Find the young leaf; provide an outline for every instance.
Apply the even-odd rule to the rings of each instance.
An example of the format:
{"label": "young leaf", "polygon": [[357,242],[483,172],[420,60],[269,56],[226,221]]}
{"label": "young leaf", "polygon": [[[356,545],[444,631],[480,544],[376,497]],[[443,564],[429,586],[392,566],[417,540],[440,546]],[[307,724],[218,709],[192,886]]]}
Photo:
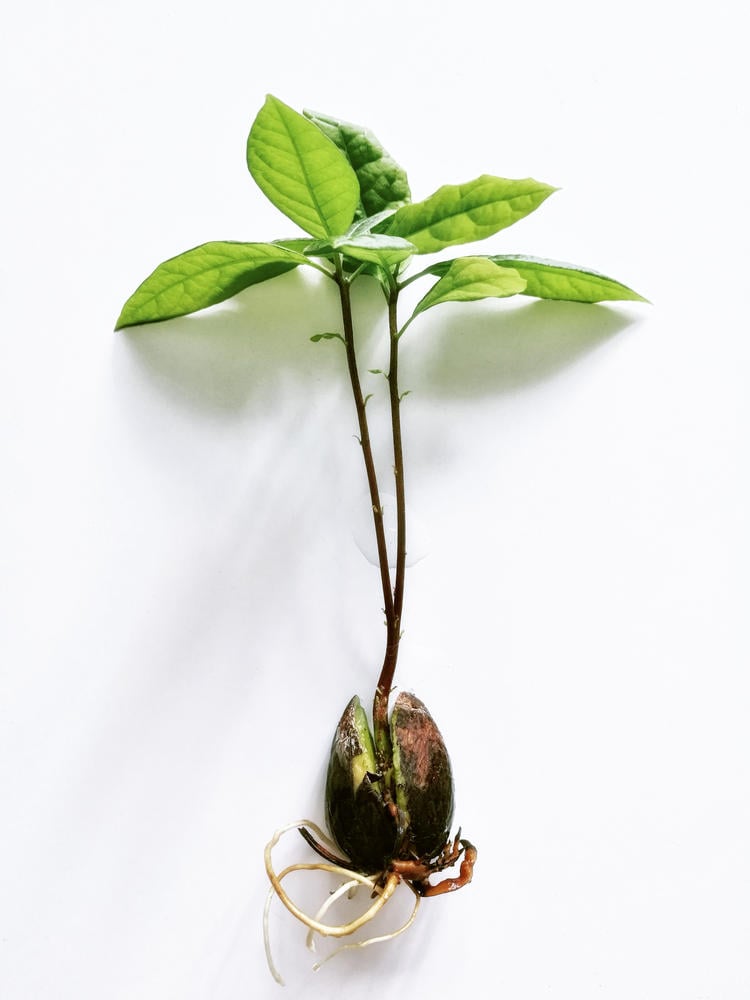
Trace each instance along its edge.
{"label": "young leaf", "polygon": [[416,253],[414,245],[401,238],[378,234],[365,233],[359,236],[346,235],[328,240],[320,240],[307,244],[306,253],[312,256],[330,257],[335,253],[341,253],[357,261],[375,264],[382,267],[392,267]]}
{"label": "young leaf", "polygon": [[359,237],[355,237],[347,240],[337,241],[337,248],[346,255],[360,261],[371,263],[386,267],[392,267],[412,256],[416,253],[416,248],[412,243],[399,237],[379,234],[366,234]]}
{"label": "young leaf", "polygon": [[407,176],[405,172],[387,152],[369,129],[328,116],[305,110],[304,114],[343,151],[356,173],[360,187],[361,206],[356,217],[373,215],[385,209],[395,209],[409,202],[411,197]]}
{"label": "young leaf", "polygon": [[279,239],[272,241],[274,245],[280,246],[290,250],[296,251],[300,253],[304,253],[306,248],[310,243],[309,237],[293,237],[295,238],[283,239]]}
{"label": "young leaf", "polygon": [[396,210],[395,208],[389,208],[376,213],[372,215],[355,220],[348,230],[346,235],[351,236],[359,236],[370,233],[374,231],[382,231],[383,227],[381,224],[394,215]]}
{"label": "young leaf", "polygon": [[[486,258],[498,264],[514,268],[527,282],[523,294],[537,298],[592,303],[606,301],[648,301],[631,288],[600,273],[574,265],[523,255],[492,255]],[[443,275],[451,265],[451,261],[442,261],[427,269],[428,274]]]}
{"label": "young leaf", "polygon": [[431,307],[450,301],[472,301],[492,297],[508,297],[521,292],[526,288],[526,282],[516,270],[498,265],[483,257],[466,257],[453,260],[445,273],[416,306],[411,319]]}
{"label": "young leaf", "polygon": [[314,124],[270,94],[251,127],[247,145],[247,161],[250,172],[257,184],[275,206],[306,232],[317,238],[343,233],[352,222],[360,197],[358,180],[354,171],[344,155]]}
{"label": "young leaf", "polygon": [[191,313],[228,299],[243,289],[281,274],[309,261],[304,255],[271,243],[208,242],[161,263],[130,297],[125,304],[116,325],[115,329],[173,318]]}
{"label": "young leaf", "polygon": [[343,342],[345,342],[341,334],[333,332],[327,332],[323,333],[317,334],[311,336],[310,339],[313,343],[317,343],[323,340],[339,339]]}
{"label": "young leaf", "polygon": [[390,235],[400,236],[414,243],[419,253],[433,253],[452,245],[482,240],[507,227],[534,211],[556,189],[533,179],[511,180],[483,174],[475,180],[459,185],[445,185],[424,201],[404,206],[381,228]]}

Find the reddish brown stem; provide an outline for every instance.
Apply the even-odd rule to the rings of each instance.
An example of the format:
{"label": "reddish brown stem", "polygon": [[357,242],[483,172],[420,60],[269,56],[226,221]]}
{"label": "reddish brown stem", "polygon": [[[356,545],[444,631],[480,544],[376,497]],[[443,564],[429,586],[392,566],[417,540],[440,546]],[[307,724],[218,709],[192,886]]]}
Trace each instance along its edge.
{"label": "reddish brown stem", "polygon": [[359,436],[367,477],[374,523],[387,632],[385,653],[373,701],[373,730],[379,769],[386,777],[386,788],[392,767],[392,752],[388,721],[388,707],[398,655],[402,621],[406,551],[406,530],[404,472],[398,376],[398,345],[399,335],[397,317],[398,285],[393,279],[388,294],[388,305],[390,348],[388,380],[392,432],[397,515],[397,535],[395,576],[392,587],[381,503],[366,414],[366,402],[362,393],[357,364],[350,294],[350,284],[339,263],[336,274],[336,280],[339,288],[348,368],[359,426]]}
{"label": "reddish brown stem", "polygon": [[397,316],[398,288],[394,283],[390,291],[388,303],[390,350],[388,377],[394,460],[393,468],[396,494],[397,528],[396,566],[393,599],[393,618],[388,620],[388,631],[385,655],[373,702],[373,724],[375,743],[381,768],[386,775],[391,770],[392,754],[388,722],[388,704],[397,662],[401,632],[403,608],[406,552],[406,524],[403,450],[400,413],[400,395],[398,379],[398,343],[399,337]]}
{"label": "reddish brown stem", "polygon": [[362,450],[368,484],[375,531],[384,604],[384,611],[389,628],[394,616],[394,604],[389,569],[382,510],[366,414],[366,405],[361,389],[356,356],[349,284],[340,267],[337,276],[337,283],[339,287],[347,362],[359,427],[359,439]]}

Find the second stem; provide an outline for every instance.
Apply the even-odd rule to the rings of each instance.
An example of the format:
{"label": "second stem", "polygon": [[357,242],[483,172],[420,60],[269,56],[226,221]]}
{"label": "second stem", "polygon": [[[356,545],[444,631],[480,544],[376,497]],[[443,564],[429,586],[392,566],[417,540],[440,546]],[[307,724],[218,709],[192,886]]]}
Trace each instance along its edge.
{"label": "second stem", "polygon": [[361,444],[371,500],[386,621],[386,648],[373,702],[373,728],[378,764],[387,784],[392,768],[392,752],[388,721],[388,707],[398,655],[402,624],[406,554],[406,518],[403,449],[400,413],[401,400],[398,381],[398,286],[393,276],[388,289],[389,361],[388,380],[393,454],[393,471],[395,483],[397,530],[395,575],[392,583],[383,518],[383,511],[372,452],[366,412],[366,402],[361,391],[355,345],[349,281],[339,267],[337,277],[340,294],[348,369],[358,420]]}

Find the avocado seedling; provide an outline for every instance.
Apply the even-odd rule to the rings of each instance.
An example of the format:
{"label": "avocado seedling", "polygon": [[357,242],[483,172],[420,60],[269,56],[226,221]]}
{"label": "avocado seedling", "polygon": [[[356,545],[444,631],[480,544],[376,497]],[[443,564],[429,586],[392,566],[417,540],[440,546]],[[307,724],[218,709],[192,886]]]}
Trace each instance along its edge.
{"label": "avocado seedling", "polygon": [[[538,257],[504,253],[433,259],[415,273],[408,272],[415,259],[440,254],[452,246],[485,240],[535,211],[556,189],[533,179],[511,179],[485,174],[463,183],[444,185],[423,200],[413,201],[406,173],[368,129],[326,115],[296,111],[270,95],[252,123],[247,143],[247,165],[260,190],[304,234],[269,242],[208,242],[161,263],[124,304],[116,328],[168,320],[220,303],[244,289],[300,267],[312,268],[337,287],[341,316],[341,330],[316,334],[312,341],[339,341],[343,346],[343,369],[350,383],[373,520],[386,629],[383,658],[372,701],[371,724],[357,695],[349,701],[334,732],[326,780],[325,811],[329,834],[307,819],[279,828],[266,847],[265,864],[270,883],[264,918],[266,953],[273,976],[283,982],[271,958],[267,913],[274,897],[308,928],[308,945],[313,948],[315,935],[345,939],[375,918],[403,882],[414,893],[414,903],[407,921],[391,932],[340,946],[329,955],[391,939],[411,926],[422,899],[450,893],[470,882],[477,856],[476,847],[459,832],[452,834],[454,792],[450,759],[439,730],[424,704],[413,694],[402,692],[389,707],[402,634],[407,543],[406,503],[399,377],[399,344],[406,331],[429,310],[445,304],[519,295],[587,303],[615,300],[647,301],[632,289],[595,271]],[[387,317],[389,360],[385,376],[389,403],[396,505],[395,567],[390,565],[380,487],[368,428],[367,401],[361,387],[351,290],[356,281],[376,282],[382,291]],[[332,872],[342,883],[313,914],[293,902],[283,883],[291,873],[305,870]],[[275,870],[271,852],[282,835],[296,828],[320,859]],[[368,903],[355,920],[328,924],[326,915],[337,900],[359,887],[367,889]],[[405,320],[400,315],[400,293],[415,281],[428,283],[425,292]]]}

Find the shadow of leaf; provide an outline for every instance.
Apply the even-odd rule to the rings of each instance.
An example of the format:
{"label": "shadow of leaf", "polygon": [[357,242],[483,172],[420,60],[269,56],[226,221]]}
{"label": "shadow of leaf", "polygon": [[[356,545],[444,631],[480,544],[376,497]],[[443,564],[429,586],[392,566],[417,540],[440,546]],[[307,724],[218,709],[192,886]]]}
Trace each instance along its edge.
{"label": "shadow of leaf", "polygon": [[[193,315],[123,331],[131,355],[160,388],[185,405],[227,413],[241,411],[251,399],[261,403],[276,396],[281,386],[292,390],[310,381],[311,373],[320,387],[342,384],[346,368],[338,342],[310,343],[312,334],[342,329],[336,287],[299,270],[246,290],[227,302]],[[609,306],[535,300],[524,304],[488,302],[454,305],[416,321],[403,339],[404,372],[410,390],[417,390],[427,398],[464,398],[514,392],[545,380],[595,350],[633,322],[633,316]],[[355,288],[357,337],[362,367],[375,329],[384,325],[384,303],[375,282],[362,282]]]}
{"label": "shadow of leaf", "polygon": [[[339,342],[310,343],[310,337],[316,333],[341,330],[338,296],[334,285],[299,270],[245,290],[228,301],[195,314],[121,331],[131,356],[161,389],[184,405],[228,413],[241,410],[251,399],[263,400],[273,395],[281,383],[305,383],[313,369],[316,380],[341,382],[345,369]],[[360,297],[359,336],[363,343],[371,333],[380,308],[373,288]]]}
{"label": "shadow of leaf", "polygon": [[601,346],[633,322],[632,316],[608,306],[538,300],[522,304],[475,303],[433,318],[431,330],[419,329],[418,320],[403,338],[406,355],[407,339],[418,338],[422,342],[414,347],[415,361],[409,359],[408,374],[410,387],[434,398],[468,398],[482,395],[515,392],[549,378]]}

